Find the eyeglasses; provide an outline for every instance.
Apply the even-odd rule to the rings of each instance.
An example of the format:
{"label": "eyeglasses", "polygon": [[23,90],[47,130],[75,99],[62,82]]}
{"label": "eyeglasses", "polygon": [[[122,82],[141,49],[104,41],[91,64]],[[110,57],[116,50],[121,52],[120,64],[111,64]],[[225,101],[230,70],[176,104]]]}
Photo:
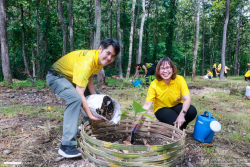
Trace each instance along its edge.
{"label": "eyeglasses", "polygon": [[164,71],[167,70],[165,71],[172,69],[171,66],[168,66],[164,67],[160,67],[160,71]]}

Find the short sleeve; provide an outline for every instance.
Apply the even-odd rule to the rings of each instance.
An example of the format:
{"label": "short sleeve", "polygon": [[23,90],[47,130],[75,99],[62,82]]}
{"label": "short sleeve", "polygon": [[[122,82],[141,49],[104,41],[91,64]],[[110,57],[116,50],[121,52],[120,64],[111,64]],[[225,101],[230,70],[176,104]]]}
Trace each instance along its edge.
{"label": "short sleeve", "polygon": [[153,102],[156,96],[156,91],[153,85],[152,86],[153,81],[149,87],[147,94],[146,100],[149,102]]}
{"label": "short sleeve", "polygon": [[181,75],[180,78],[180,86],[182,94],[182,96],[184,96],[190,94],[187,84],[185,80]]}

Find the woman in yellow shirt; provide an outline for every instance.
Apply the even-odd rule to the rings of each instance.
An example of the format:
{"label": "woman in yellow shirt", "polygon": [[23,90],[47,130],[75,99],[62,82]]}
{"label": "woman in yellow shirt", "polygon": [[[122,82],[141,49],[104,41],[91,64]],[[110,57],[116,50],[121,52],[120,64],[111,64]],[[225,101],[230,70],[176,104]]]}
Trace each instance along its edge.
{"label": "woman in yellow shirt", "polygon": [[[156,74],[155,72],[156,79],[151,82],[147,95],[146,100],[143,106],[144,109],[149,110],[152,104],[156,118],[160,121],[172,125],[177,124],[177,127],[181,129],[185,129],[189,122],[190,122],[196,117],[197,113],[196,109],[191,103],[191,99],[189,90],[185,80],[181,75],[177,75],[177,69],[173,62],[167,57],[163,57],[158,63],[156,69]],[[141,114],[136,119],[132,126],[133,129],[140,124],[139,120],[143,119]]]}

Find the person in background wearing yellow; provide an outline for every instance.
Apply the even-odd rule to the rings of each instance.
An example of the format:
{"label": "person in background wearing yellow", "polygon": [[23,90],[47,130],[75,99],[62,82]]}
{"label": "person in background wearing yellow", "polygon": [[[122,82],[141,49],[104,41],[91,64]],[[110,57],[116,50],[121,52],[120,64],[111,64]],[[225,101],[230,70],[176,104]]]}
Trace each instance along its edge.
{"label": "person in background wearing yellow", "polygon": [[[225,68],[224,74],[227,79],[228,73],[227,75],[227,70],[230,70],[230,67],[229,69],[226,65]],[[221,64],[219,64],[217,70],[219,72],[222,70],[221,69]],[[220,74],[218,72],[218,75]]]}
{"label": "person in background wearing yellow", "polygon": [[70,158],[82,156],[81,152],[76,149],[77,140],[76,142],[78,121],[80,110],[84,116],[84,118],[88,118],[95,121],[102,121],[102,119],[95,117],[90,110],[87,101],[85,97],[91,94],[95,94],[99,93],[94,89],[93,74],[97,74],[103,67],[113,62],[120,51],[120,47],[118,42],[113,39],[109,38],[102,41],[98,49],[99,50],[79,50],[71,52],[66,55],[62,57],[52,65],[47,74],[46,79],[47,83],[51,90],[52,90],[63,99],[66,101],[66,107],[64,112],[63,125],[63,133],[61,145],[58,151],[60,155],[66,158]]}
{"label": "person in background wearing yellow", "polygon": [[[131,79],[133,80],[133,78],[134,78],[139,74],[140,70],[144,69],[143,70],[145,71],[144,78],[155,74],[155,68],[154,64],[150,63],[141,63],[139,64],[135,63],[134,66],[134,68],[138,69],[137,70],[135,74]],[[146,84],[148,84],[149,80],[150,79],[146,78]]]}
{"label": "person in background wearing yellow", "polygon": [[213,77],[216,77],[216,69],[217,71],[216,65],[216,61],[214,61],[212,72],[213,72]]}
{"label": "person in background wearing yellow", "polygon": [[218,66],[217,71],[220,72],[221,70],[221,62]]}
{"label": "person in background wearing yellow", "polygon": [[228,77],[227,70],[229,70],[231,69],[226,66],[225,67],[225,71],[224,74],[226,78]]}
{"label": "person in background wearing yellow", "polygon": [[210,79],[212,79],[213,75],[211,71],[208,69],[207,70],[207,77]]}
{"label": "person in background wearing yellow", "polygon": [[[167,57],[163,57],[158,63],[156,69],[156,74],[155,72],[156,80],[152,81],[149,87],[145,103],[144,102],[143,108],[148,111],[153,103],[153,108],[156,118],[160,121],[172,125],[177,124],[177,127],[181,129],[186,129],[188,123],[195,119],[197,112],[196,108],[191,104],[191,99],[189,90],[187,84],[185,80],[181,75],[177,75],[177,69],[171,59]],[[136,119],[132,126],[132,129],[140,125],[139,119],[140,120],[142,119],[142,115],[138,115]]]}
{"label": "person in background wearing yellow", "polygon": [[[245,81],[246,81],[250,80],[250,70],[249,70],[245,73],[244,78],[245,76]],[[248,66],[250,66],[250,63],[248,63]]]}

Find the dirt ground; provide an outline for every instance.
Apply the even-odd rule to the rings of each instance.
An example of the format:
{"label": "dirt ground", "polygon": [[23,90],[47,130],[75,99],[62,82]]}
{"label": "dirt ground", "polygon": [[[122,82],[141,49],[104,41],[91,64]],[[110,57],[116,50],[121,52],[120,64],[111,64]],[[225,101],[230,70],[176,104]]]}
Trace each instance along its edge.
{"label": "dirt ground", "polygon": [[[95,166],[84,157],[82,158],[66,159],[60,156],[57,152],[60,145],[62,133],[62,125],[63,109],[66,103],[46,87],[43,89],[39,90],[32,88],[27,89],[21,88],[18,90],[13,90],[6,87],[0,86],[0,109],[9,112],[13,112],[13,117],[6,117],[4,113],[0,115],[0,127],[1,132],[0,141],[0,152],[1,150],[0,166],[4,166],[3,162],[22,162],[22,166],[40,166],[50,166],[65,167],[72,166],[76,167],[81,166],[86,167]],[[197,141],[192,138],[193,125],[188,130],[185,149],[184,160],[178,166],[186,167],[199,166],[250,166],[250,145],[246,145],[241,147],[236,147],[241,151],[235,151],[228,147],[228,145],[232,144],[230,140],[219,138],[215,135],[213,141],[213,147],[205,148]],[[197,94],[205,94],[212,91],[226,91],[224,90],[209,88],[191,88],[189,92]],[[230,155],[231,159],[226,159],[225,156],[221,157],[221,155]],[[6,150],[10,150],[12,152],[5,155]],[[218,156],[209,156],[212,154],[218,154]],[[58,116],[51,116],[54,112]],[[9,109],[14,107],[14,112]],[[56,111],[52,108],[56,106]],[[24,111],[28,108],[29,112]],[[108,88],[102,92],[108,91]]]}

